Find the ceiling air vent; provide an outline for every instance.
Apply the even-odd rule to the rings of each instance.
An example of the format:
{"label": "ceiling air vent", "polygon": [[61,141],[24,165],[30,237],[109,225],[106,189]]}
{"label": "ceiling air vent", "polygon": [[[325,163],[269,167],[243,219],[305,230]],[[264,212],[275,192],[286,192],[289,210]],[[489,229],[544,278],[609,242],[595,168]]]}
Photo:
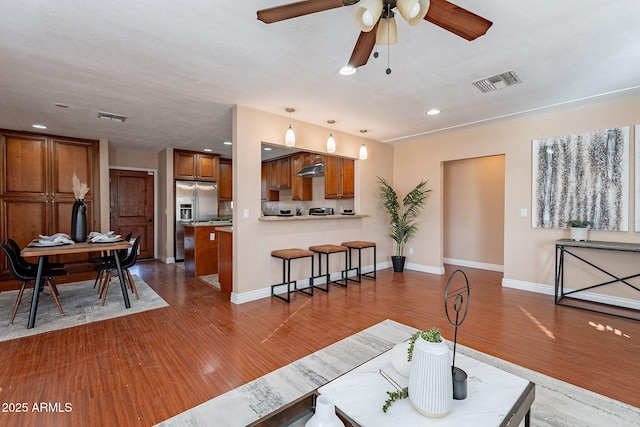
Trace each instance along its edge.
{"label": "ceiling air vent", "polygon": [[100,111],[99,110],[98,115],[99,118],[108,120],[117,121],[123,123],[127,118],[126,116],[117,114]]}
{"label": "ceiling air vent", "polygon": [[514,70],[510,70],[505,72],[492,76],[479,80],[473,82],[474,85],[484,93],[493,91],[507,87],[512,85],[517,84],[522,82],[520,78]]}

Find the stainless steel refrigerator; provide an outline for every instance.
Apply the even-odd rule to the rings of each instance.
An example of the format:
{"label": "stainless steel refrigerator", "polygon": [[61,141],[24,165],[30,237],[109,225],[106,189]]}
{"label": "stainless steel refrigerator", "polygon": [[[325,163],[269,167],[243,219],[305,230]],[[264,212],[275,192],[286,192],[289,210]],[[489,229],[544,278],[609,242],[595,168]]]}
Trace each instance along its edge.
{"label": "stainless steel refrigerator", "polygon": [[218,216],[218,208],[217,183],[213,182],[183,181],[176,181],[175,186],[176,215],[175,234],[175,247],[176,245],[175,257],[176,261],[180,261],[184,259],[184,225],[190,223],[203,222],[207,222]]}

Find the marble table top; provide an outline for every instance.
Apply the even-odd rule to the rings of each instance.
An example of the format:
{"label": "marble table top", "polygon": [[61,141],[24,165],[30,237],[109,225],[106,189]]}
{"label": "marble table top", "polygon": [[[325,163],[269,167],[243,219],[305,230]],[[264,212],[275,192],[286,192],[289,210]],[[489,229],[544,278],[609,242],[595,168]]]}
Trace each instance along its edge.
{"label": "marble table top", "polygon": [[336,406],[359,425],[369,427],[408,426],[499,426],[510,419],[513,407],[519,399],[533,384],[527,380],[462,354],[456,354],[456,365],[468,374],[468,397],[463,400],[454,400],[450,412],[442,418],[429,418],[422,415],[413,408],[408,398],[395,401],[385,414],[381,409],[387,397],[386,391],[395,391],[394,387],[379,373],[381,369],[392,377],[402,387],[406,387],[409,379],[402,376],[391,366],[391,352],[386,352],[369,361],[318,389],[319,393],[333,397]]}

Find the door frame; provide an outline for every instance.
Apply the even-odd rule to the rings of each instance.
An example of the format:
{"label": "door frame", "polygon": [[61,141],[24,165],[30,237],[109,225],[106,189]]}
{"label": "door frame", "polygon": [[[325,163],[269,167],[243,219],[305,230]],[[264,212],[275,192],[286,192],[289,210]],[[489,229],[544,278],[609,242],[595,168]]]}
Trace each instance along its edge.
{"label": "door frame", "polygon": [[[109,166],[109,171],[114,170],[126,170],[133,171],[152,172],[154,176],[153,201],[154,199],[154,210],[153,214],[154,222],[153,232],[154,236],[154,242],[153,255],[154,259],[157,259],[158,253],[158,240],[157,238],[158,232],[158,169],[129,167]],[[110,194],[110,183],[111,182],[107,181],[107,194]],[[110,221],[109,224],[110,227]]]}

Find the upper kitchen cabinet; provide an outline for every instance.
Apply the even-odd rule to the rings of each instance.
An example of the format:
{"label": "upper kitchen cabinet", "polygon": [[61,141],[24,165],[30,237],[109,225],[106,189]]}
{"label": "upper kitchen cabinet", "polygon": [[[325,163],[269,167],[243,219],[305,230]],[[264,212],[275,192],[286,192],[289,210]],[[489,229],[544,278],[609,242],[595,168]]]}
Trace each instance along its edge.
{"label": "upper kitchen cabinet", "polygon": [[219,168],[220,160],[218,155],[193,152],[181,150],[174,150],[174,178],[181,180],[192,180],[217,182],[219,179]]}
{"label": "upper kitchen cabinet", "polygon": [[224,200],[232,200],[232,161],[229,159],[220,159],[220,163],[219,168],[220,179],[218,185],[218,195],[219,199]]}
{"label": "upper kitchen cabinet", "polygon": [[301,170],[304,165],[308,153],[299,153],[291,156],[291,178],[292,200],[297,201],[312,201],[312,178],[296,177],[296,173]]}
{"label": "upper kitchen cabinet", "polygon": [[269,162],[263,162],[261,168],[261,201],[279,201],[279,191],[270,190],[270,166]]}
{"label": "upper kitchen cabinet", "polygon": [[306,166],[323,163],[325,162],[325,155],[317,153],[304,152],[303,155],[303,165],[301,166]]}
{"label": "upper kitchen cabinet", "polygon": [[268,162],[269,172],[269,189],[273,191],[277,191],[291,188],[291,156],[287,156]]}
{"label": "upper kitchen cabinet", "polygon": [[347,199],[354,198],[355,188],[354,182],[355,166],[355,161],[351,159],[333,156],[326,156],[325,161],[325,199]]}

